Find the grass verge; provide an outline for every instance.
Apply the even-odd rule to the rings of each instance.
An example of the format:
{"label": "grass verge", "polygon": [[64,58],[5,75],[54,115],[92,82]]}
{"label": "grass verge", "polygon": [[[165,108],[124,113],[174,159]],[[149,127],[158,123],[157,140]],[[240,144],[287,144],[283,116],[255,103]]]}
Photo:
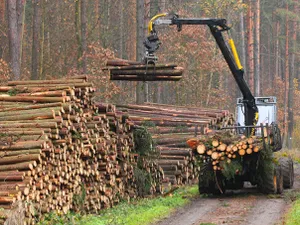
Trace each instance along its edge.
{"label": "grass verge", "polygon": [[287,215],[286,214],[285,224],[288,225],[299,225],[300,223],[300,199],[299,199],[297,200],[293,203],[293,204],[291,209]]}
{"label": "grass verge", "polygon": [[55,214],[50,214],[46,215],[44,220],[39,223],[41,225],[110,225],[138,225],[142,224],[145,225],[153,223],[158,220],[166,217],[177,208],[185,205],[190,202],[191,198],[192,198],[198,195],[198,191],[196,186],[189,186],[180,188],[173,193],[166,197],[159,197],[151,199],[143,199],[137,200],[129,204],[127,203],[121,203],[115,207],[110,209],[103,210],[99,215],[86,215],[82,216],[78,214],[70,214],[63,216],[59,216]]}

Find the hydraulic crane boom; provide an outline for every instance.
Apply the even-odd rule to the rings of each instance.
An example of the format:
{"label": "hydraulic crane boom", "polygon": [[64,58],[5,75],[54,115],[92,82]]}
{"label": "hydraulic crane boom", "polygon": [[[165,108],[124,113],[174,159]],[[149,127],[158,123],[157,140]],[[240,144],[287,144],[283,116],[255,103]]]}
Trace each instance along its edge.
{"label": "hydraulic crane boom", "polygon": [[[215,39],[226,61],[237,84],[243,96],[243,101],[245,112],[245,126],[251,126],[256,125],[258,118],[258,109],[255,102],[255,99],[250,90],[247,84],[244,79],[244,71],[239,59],[234,43],[232,39],[229,40],[230,50],[223,37],[222,32],[227,31],[230,29],[225,19],[194,18],[179,18],[178,15],[174,15],[170,18],[160,18],[168,16],[165,14],[159,14],[151,19],[148,27],[149,35],[146,39],[144,43],[147,50],[144,59],[147,63],[148,59],[150,60],[157,59],[154,53],[159,47],[160,43],[154,26],[163,25],[176,25],[178,30],[181,31],[183,25],[207,25]],[[246,135],[254,134],[255,129],[251,128],[246,128]]]}

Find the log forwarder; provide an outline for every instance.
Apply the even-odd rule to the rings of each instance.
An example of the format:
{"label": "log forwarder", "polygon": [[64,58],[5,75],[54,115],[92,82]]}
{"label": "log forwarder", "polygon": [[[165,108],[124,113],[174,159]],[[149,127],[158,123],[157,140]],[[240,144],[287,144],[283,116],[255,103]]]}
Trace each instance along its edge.
{"label": "log forwarder", "polygon": [[[259,139],[263,142],[264,149],[258,153],[245,156],[240,159],[242,167],[241,171],[232,179],[227,179],[221,171],[214,171],[214,177],[206,176],[209,171],[213,171],[211,160],[203,164],[199,177],[199,189],[200,193],[212,193],[217,194],[225,192],[226,188],[233,188],[238,189],[243,187],[244,181],[250,181],[252,185],[257,185],[263,193],[281,193],[283,189],[282,187],[289,188],[293,187],[294,177],[293,161],[289,158],[281,158],[275,161],[272,153],[278,151],[282,148],[280,131],[276,123],[272,123],[271,126],[261,124],[257,126],[258,118],[258,108],[256,104],[256,100],[250,90],[244,78],[244,71],[239,59],[238,54],[233,39],[229,39],[229,48],[223,37],[224,32],[229,33],[230,28],[225,19],[193,18],[180,18],[177,14],[170,15],[163,13],[155,16],[149,21],[148,28],[149,35],[144,42],[145,49],[144,62],[146,65],[150,64],[155,65],[158,59],[155,54],[161,44],[155,27],[162,25],[176,25],[178,32],[182,30],[183,26],[188,25],[194,26],[197,25],[204,25],[208,26],[229,67],[232,74],[241,92],[243,97],[240,103],[242,103],[244,112],[244,126],[231,127],[226,129],[243,130],[246,137],[251,137],[259,133],[263,136]],[[263,135],[267,132],[267,137]],[[272,165],[267,166],[267,162]],[[272,140],[270,143],[270,137]]]}

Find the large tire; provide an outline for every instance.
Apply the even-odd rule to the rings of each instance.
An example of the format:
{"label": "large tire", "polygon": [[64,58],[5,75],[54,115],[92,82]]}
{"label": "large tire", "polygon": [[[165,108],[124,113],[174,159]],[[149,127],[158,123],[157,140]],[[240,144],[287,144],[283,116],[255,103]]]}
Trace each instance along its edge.
{"label": "large tire", "polygon": [[273,167],[275,168],[270,171],[266,171],[268,172],[266,173],[263,181],[259,184],[259,188],[262,193],[269,194],[276,194],[278,190],[277,185],[277,173],[278,173],[275,166]]}
{"label": "large tire", "polygon": [[288,158],[284,157],[286,158],[281,158],[280,157],[279,162],[282,168],[283,180],[283,187],[286,188],[292,188],[294,183],[294,169],[293,162],[291,158]]}
{"label": "large tire", "polygon": [[276,165],[275,170],[276,168],[276,174],[277,190],[277,194],[281,194],[282,193],[284,188],[283,185],[283,174],[281,165],[279,164],[280,165]]}
{"label": "large tire", "polygon": [[198,188],[200,194],[211,194],[215,195],[224,194],[226,190],[221,176],[217,175],[217,177],[218,185],[215,178],[211,179],[207,179],[207,174],[206,176],[205,171],[200,171],[199,175]]}
{"label": "large tire", "polygon": [[200,194],[208,194],[210,191],[210,181],[206,179],[205,175],[204,177],[204,172],[202,171],[201,170],[199,174],[198,185],[198,189]]}

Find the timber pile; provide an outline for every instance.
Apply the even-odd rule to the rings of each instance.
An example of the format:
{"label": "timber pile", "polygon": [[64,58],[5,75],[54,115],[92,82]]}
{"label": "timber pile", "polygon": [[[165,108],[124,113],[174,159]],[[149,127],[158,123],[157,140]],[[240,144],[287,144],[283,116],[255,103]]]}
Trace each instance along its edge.
{"label": "timber pile", "polygon": [[94,104],[91,98],[95,90],[92,84],[88,82],[86,76],[77,76],[67,80],[29,81],[10,81],[6,87],[0,87],[0,208],[10,209],[13,202],[19,200],[26,203],[26,224],[35,224],[35,219],[39,218],[38,212],[44,213],[55,210],[59,213],[66,213],[70,210],[84,210],[90,213],[96,213],[101,209],[113,206],[122,199],[136,198],[137,194],[133,168],[138,159],[138,155],[131,152],[133,141],[130,125],[115,113],[115,106],[105,104]]}
{"label": "timber pile", "polygon": [[116,80],[139,81],[179,81],[182,77],[183,71],[184,69],[174,64],[168,64],[146,65],[138,62],[120,59],[112,59],[107,61],[106,68],[104,68],[110,72],[110,80]]}
{"label": "timber pile", "polygon": [[195,107],[183,107],[171,105],[168,105],[149,103],[141,105],[118,105],[119,114],[124,115],[126,114],[129,121],[132,121],[135,127],[144,126],[151,135],[153,142],[159,154],[158,160],[157,161],[159,166],[163,169],[164,175],[164,188],[170,185],[178,185],[192,183],[198,179],[199,167],[196,163],[195,157],[186,142],[191,137],[205,134],[212,129],[218,129],[224,126],[228,126],[234,124],[233,115],[226,110],[207,109]]}
{"label": "timber pile", "polygon": [[240,162],[241,158],[249,156],[253,154],[258,154],[263,148],[263,143],[261,138],[254,136],[247,138],[244,136],[234,135],[227,132],[220,132],[217,134],[212,135],[208,135],[198,138],[193,138],[188,141],[189,146],[193,149],[194,153],[198,156],[201,163],[211,163],[212,167],[214,171],[223,171],[225,167],[227,167],[234,161]]}

